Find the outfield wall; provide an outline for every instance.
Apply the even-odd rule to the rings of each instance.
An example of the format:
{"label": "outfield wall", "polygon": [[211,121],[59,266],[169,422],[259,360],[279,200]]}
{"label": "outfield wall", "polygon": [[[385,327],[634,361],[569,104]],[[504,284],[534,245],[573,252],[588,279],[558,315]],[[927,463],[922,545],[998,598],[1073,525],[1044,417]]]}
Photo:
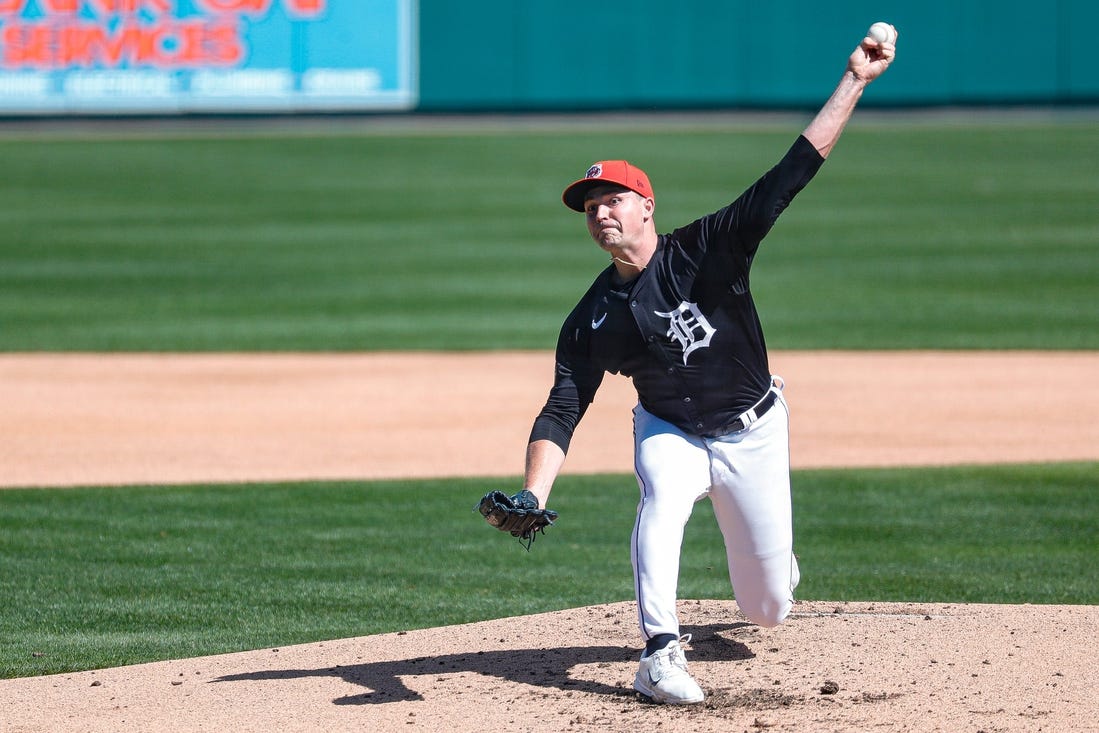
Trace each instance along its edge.
{"label": "outfield wall", "polygon": [[794,107],[818,104],[838,79],[848,53],[872,21],[885,20],[899,28],[899,61],[865,101],[869,104],[906,105],[1099,102],[1099,67],[1091,51],[1099,21],[1099,4],[1092,0],[928,0],[919,3],[882,0],[872,3],[845,0],[824,4],[811,0],[764,3],[757,0],[631,0],[627,4],[548,0],[480,1],[420,0],[420,107],[425,110],[692,107]]}
{"label": "outfield wall", "polygon": [[745,0],[631,0],[627,3],[596,3],[574,0],[0,0],[0,115],[141,114],[352,111],[538,111],[616,109],[796,108],[817,106],[839,77],[847,55],[873,20],[889,20],[901,30],[899,60],[864,105],[1099,104],[1099,66],[1090,55],[1091,36],[1099,25],[1099,4],[1092,0],[1050,0],[1044,4],[1019,0],[930,0],[919,2],[838,0],[826,5],[806,0],[767,3]]}

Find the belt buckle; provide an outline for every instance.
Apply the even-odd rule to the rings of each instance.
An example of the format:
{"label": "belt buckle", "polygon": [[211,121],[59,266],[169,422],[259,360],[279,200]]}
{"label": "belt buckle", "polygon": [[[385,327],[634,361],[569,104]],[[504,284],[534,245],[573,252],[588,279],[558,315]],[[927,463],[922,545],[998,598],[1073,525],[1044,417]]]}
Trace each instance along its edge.
{"label": "belt buckle", "polygon": [[759,420],[774,404],[776,397],[774,390],[769,390],[753,407],[743,413],[738,419],[746,429]]}
{"label": "belt buckle", "polygon": [[751,408],[738,417],[743,427],[742,429],[746,429],[758,420],[759,416],[755,408]]}
{"label": "belt buckle", "polygon": [[774,403],[777,397],[776,393],[772,388],[752,407],[732,420],[717,432],[706,437],[719,438],[745,430],[761,418],[763,414],[767,412]]}

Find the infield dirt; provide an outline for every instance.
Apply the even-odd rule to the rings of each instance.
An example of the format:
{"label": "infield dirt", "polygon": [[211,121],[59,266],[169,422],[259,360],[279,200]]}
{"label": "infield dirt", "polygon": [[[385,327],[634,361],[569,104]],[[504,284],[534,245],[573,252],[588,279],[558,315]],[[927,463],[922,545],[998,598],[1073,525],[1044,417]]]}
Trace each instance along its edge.
{"label": "infield dirt", "polygon": [[[545,399],[552,377],[552,355],[539,352],[487,354],[42,354],[0,355],[0,486],[61,486],[316,479],[349,479],[520,475],[531,421]],[[776,352],[770,367],[785,378],[791,412],[791,458],[794,468],[1097,460],[1099,454],[1099,352]],[[565,468],[571,473],[632,472],[632,388],[625,378],[608,377],[578,431]]]}
{"label": "infield dirt", "polygon": [[[774,630],[744,623],[731,600],[684,601],[680,605],[691,667],[710,697],[701,707],[673,708],[644,704],[630,690],[638,649],[632,603],[615,604],[505,620],[79,673],[0,681],[0,732],[43,731],[340,731],[344,730],[659,731],[1095,731],[1099,681],[1094,641],[1099,635],[1099,607],[798,602],[791,620]],[[552,366],[548,353],[493,354],[128,355],[0,355],[0,486],[52,486],[519,474],[530,420],[545,397]],[[894,352],[890,353],[777,352],[771,367],[785,377],[792,410],[792,461],[795,468],[1099,460],[1099,353]],[[630,471],[630,389],[625,380],[610,379],[580,429],[566,468],[573,473]]]}

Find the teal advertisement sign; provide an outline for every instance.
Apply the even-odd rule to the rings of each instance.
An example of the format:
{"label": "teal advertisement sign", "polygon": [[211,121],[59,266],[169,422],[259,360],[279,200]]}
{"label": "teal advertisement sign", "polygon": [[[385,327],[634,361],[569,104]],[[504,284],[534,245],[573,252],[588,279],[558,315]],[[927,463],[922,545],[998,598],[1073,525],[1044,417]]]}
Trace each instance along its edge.
{"label": "teal advertisement sign", "polygon": [[51,113],[277,112],[406,109],[416,106],[416,0],[0,0],[0,114]]}

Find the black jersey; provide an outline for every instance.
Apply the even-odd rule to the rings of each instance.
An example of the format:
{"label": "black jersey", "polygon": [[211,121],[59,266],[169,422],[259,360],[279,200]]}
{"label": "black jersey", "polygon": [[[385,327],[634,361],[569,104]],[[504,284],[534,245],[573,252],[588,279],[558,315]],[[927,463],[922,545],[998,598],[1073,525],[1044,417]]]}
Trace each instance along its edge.
{"label": "black jersey", "polygon": [[784,157],[731,204],[669,234],[660,235],[655,253],[639,277],[624,285],[616,284],[613,265],[603,270],[563,324],[557,345],[555,381],[546,403],[534,423],[530,440],[549,439],[567,451],[573,432],[607,372],[631,377],[643,408],[693,435],[718,434],[767,393],[771,379],[763,331],[749,288],[749,272],[760,242],[796,194],[811,180],[824,160],[807,139],[800,136]]}

